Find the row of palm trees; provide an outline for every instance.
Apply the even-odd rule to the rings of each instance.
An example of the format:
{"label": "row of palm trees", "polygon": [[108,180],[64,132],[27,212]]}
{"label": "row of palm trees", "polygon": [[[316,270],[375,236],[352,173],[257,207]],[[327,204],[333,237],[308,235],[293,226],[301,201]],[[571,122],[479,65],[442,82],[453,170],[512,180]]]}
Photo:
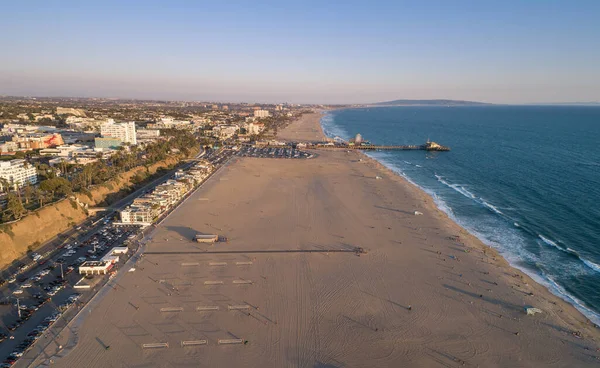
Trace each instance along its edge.
{"label": "row of palm trees", "polygon": [[31,211],[53,202],[69,196],[74,192],[88,193],[92,186],[108,182],[119,174],[138,166],[149,166],[159,161],[166,159],[175,148],[186,156],[199,144],[193,134],[183,131],[167,131],[168,139],[155,142],[148,145],[144,149],[134,146],[120,149],[108,159],[104,160],[100,159],[87,165],[73,164],[62,162],[55,167],[40,163],[36,165],[38,176],[40,180],[39,185],[34,186],[27,183],[20,188],[12,189],[8,180],[0,177],[0,185],[5,194],[0,217],[1,222],[18,220]]}

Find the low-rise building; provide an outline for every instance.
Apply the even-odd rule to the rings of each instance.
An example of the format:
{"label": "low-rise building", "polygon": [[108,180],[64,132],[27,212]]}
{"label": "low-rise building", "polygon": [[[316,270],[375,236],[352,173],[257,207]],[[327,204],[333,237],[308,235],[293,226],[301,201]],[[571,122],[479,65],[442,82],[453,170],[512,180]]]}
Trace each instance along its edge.
{"label": "low-rise building", "polygon": [[136,132],[137,140],[140,142],[151,141],[156,140],[160,138],[160,130],[158,129],[138,129]]}
{"label": "low-rise building", "polygon": [[122,145],[123,142],[119,138],[109,137],[104,137],[100,138],[95,138],[94,143],[95,147],[98,148],[104,149],[105,148],[115,149]]}
{"label": "low-rise building", "polygon": [[229,125],[221,124],[223,125],[218,125],[214,127],[213,126],[212,133],[213,135],[222,139],[226,139],[230,138],[238,132],[240,128],[236,125]]}
{"label": "low-rise building", "polygon": [[255,110],[254,112],[254,116],[258,118],[265,118],[270,116],[270,114],[268,110]]}
{"label": "low-rise building", "polygon": [[41,149],[45,148],[52,147],[64,144],[61,134],[57,133],[50,134],[46,133],[28,133],[26,134],[15,134],[12,138],[12,142],[18,146],[18,150],[26,150]]}
{"label": "low-rise building", "polygon": [[96,275],[107,274],[113,266],[113,263],[109,261],[86,261],[79,266],[79,274],[90,275]]}
{"label": "low-rise building", "polygon": [[148,225],[155,221],[161,212],[160,207],[152,203],[137,203],[129,206],[120,212],[121,222],[125,224],[131,224]]}

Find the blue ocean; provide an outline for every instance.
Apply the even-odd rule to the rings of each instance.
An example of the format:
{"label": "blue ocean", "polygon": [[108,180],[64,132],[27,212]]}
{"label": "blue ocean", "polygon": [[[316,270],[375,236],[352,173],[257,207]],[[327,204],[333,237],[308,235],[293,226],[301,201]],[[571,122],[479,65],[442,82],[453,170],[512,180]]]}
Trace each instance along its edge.
{"label": "blue ocean", "polygon": [[373,144],[422,144],[429,139],[452,148],[450,152],[400,151],[381,151],[368,154],[432,195],[440,209],[485,243],[495,248],[514,266],[522,270],[576,307],[595,323],[600,325],[600,107],[587,106],[431,106],[382,107],[338,110],[327,113],[320,121],[328,137],[352,138],[357,132]]}

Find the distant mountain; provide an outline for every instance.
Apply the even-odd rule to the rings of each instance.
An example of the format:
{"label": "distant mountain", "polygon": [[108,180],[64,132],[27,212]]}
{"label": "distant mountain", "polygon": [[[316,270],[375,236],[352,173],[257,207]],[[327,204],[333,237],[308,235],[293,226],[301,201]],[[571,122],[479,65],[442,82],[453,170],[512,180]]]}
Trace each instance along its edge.
{"label": "distant mountain", "polygon": [[382,106],[395,106],[418,105],[430,105],[434,106],[439,105],[443,106],[446,105],[452,106],[473,105],[486,105],[489,103],[476,102],[472,101],[452,100],[441,99],[425,100],[418,100],[401,99],[392,101],[380,102],[371,104],[369,105]]}

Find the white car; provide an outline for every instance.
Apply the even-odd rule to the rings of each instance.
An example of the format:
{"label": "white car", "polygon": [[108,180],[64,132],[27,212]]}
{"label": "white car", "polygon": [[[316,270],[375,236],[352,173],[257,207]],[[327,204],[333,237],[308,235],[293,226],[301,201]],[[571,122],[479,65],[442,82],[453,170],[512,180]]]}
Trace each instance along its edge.
{"label": "white car", "polygon": [[17,295],[22,294],[23,294],[23,290],[21,289],[17,289],[13,291],[13,294]]}
{"label": "white car", "polygon": [[25,283],[20,286],[23,288],[28,288],[32,287],[32,284],[30,283]]}

